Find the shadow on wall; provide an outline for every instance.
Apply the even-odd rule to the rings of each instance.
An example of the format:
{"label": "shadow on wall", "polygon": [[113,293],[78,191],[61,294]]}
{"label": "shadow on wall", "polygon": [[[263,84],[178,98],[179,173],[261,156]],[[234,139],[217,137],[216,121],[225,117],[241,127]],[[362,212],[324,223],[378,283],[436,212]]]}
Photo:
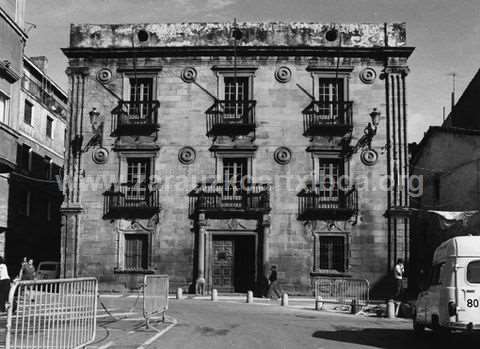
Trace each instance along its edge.
{"label": "shadow on wall", "polygon": [[314,332],[312,336],[316,338],[338,342],[348,343],[377,348],[392,349],[399,349],[410,348],[408,349],[444,348],[453,345],[458,348],[465,348],[474,347],[473,344],[478,342],[480,338],[480,334],[471,335],[460,333],[453,334],[448,337],[436,336],[431,332],[427,332],[420,336],[413,336],[413,329],[400,329],[370,328],[366,329],[338,327],[333,331],[327,331],[321,330]]}

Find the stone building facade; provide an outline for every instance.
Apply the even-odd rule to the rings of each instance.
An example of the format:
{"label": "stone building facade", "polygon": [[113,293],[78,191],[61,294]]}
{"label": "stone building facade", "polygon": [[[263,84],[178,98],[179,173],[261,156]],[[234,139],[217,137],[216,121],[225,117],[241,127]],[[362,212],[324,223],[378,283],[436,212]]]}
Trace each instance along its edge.
{"label": "stone building facade", "polygon": [[23,52],[27,37],[24,28],[24,1],[2,0],[0,3],[0,47],[2,48],[0,54],[0,255],[4,256],[8,216],[9,184],[9,173],[15,168],[16,158],[16,142],[19,136],[17,130],[17,118],[20,102],[19,98],[20,82],[23,66]]}
{"label": "stone building facade", "polygon": [[[414,49],[406,45],[405,24],[365,24],[343,25],[294,23],[186,24],[94,25],[71,25],[70,46],[63,51],[68,56],[71,106],[66,155],[62,241],[62,272],[64,276],[97,275],[104,289],[137,288],[145,273],[168,273],[173,287],[238,292],[254,289],[259,293],[272,264],[277,266],[281,286],[291,292],[311,292],[311,280],[318,276],[368,278],[375,293],[382,294],[384,282],[398,256],[407,257],[408,219],[395,213],[408,204],[405,80],[408,72],[407,60]],[[378,186],[383,181],[390,189]]]}

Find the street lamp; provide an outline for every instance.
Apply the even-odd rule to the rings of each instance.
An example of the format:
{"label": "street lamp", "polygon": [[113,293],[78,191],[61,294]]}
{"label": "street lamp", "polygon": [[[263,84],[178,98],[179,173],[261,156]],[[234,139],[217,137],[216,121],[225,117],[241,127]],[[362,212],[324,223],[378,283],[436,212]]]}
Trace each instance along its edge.
{"label": "street lamp", "polygon": [[373,108],[372,112],[369,114],[371,118],[372,122],[372,123],[375,127],[379,125],[380,119],[379,121],[381,113],[376,110],[378,109],[374,108]]}

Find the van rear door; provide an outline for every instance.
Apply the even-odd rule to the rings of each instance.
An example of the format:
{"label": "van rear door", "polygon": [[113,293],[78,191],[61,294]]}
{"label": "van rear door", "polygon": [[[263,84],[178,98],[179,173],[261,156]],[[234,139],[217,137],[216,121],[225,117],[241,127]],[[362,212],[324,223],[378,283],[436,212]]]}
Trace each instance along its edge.
{"label": "van rear door", "polygon": [[467,260],[457,272],[458,302],[458,321],[464,323],[480,324],[480,259],[475,259],[471,260]]}

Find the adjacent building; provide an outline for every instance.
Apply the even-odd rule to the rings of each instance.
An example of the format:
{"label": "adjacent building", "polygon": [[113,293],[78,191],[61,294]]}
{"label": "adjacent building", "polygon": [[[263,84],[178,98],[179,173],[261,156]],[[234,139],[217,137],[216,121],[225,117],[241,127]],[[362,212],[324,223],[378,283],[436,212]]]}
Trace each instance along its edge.
{"label": "adjacent building", "polygon": [[23,60],[23,72],[21,80],[20,103],[17,125],[18,138],[16,142],[16,167],[10,174],[8,226],[5,255],[13,273],[18,268],[23,256],[31,256],[37,261],[47,260],[52,261],[60,261],[60,207],[63,200],[62,191],[62,172],[67,109],[67,94],[46,74],[47,64],[47,57],[35,57],[29,58],[25,56]]}
{"label": "adjacent building", "polygon": [[[468,226],[478,227],[477,217],[472,215],[480,210],[480,125],[478,121],[480,106],[478,102],[478,96],[480,92],[480,69],[471,81],[445,121],[442,126],[431,126],[428,130],[419,144],[412,147],[411,172],[412,176],[421,178],[422,186],[421,194],[411,200],[411,275],[415,275],[412,286],[415,290],[419,285],[414,279],[429,270],[435,248],[448,238],[459,235],[472,234],[478,234],[478,230],[468,228]],[[453,224],[455,220],[463,221],[463,225]],[[469,217],[473,217],[474,222],[469,222]]]}
{"label": "adjacent building", "polygon": [[24,28],[24,1],[20,0],[0,0],[0,45],[1,49],[0,54],[0,255],[4,256],[5,246],[5,238],[8,227],[9,175],[15,168],[16,164],[17,140],[19,138],[17,117],[21,105],[20,94],[20,88],[23,69],[23,52],[27,37]]}
{"label": "adjacent building", "polygon": [[60,260],[60,215],[59,210],[62,200],[62,173],[67,107],[67,94],[46,74],[47,62],[45,57],[25,57],[24,50],[27,37],[24,27],[25,2],[21,0],[1,0],[0,5],[0,90],[0,255],[6,257],[11,276],[15,276],[24,256],[31,256],[36,260]]}
{"label": "adjacent building", "polygon": [[172,286],[200,291],[214,288],[221,292],[261,291],[271,266],[276,264],[282,287],[291,292],[310,293],[312,280],[318,277],[369,279],[374,296],[390,292],[388,278],[397,257],[408,258],[409,222],[402,210],[409,206],[408,175],[406,90],[407,60],[414,48],[407,46],[405,24],[241,23],[186,23],[172,24],[71,25],[70,46],[63,50],[69,60],[70,108],[68,124],[61,247],[62,273],[64,277],[97,275],[103,289],[137,288],[146,273],[168,273]]}

